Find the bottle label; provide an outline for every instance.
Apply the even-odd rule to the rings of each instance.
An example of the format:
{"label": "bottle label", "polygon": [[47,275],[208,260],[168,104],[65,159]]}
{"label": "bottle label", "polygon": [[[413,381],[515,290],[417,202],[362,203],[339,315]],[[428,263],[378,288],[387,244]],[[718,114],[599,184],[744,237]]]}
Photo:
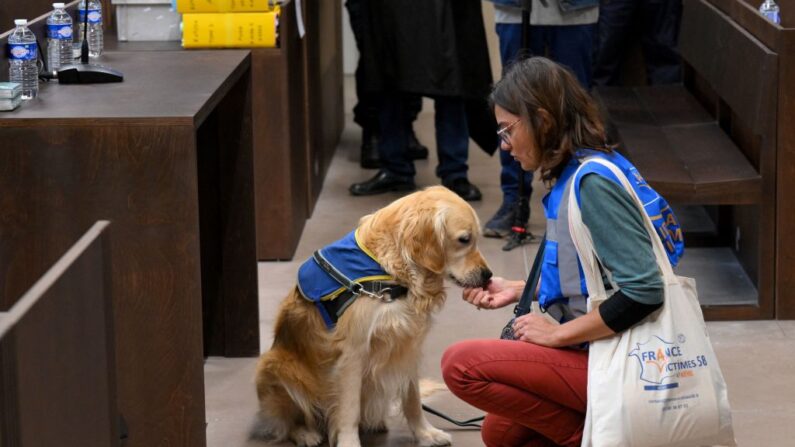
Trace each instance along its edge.
{"label": "bottle label", "polygon": [[778,24],[780,24],[780,18],[779,11],[766,11],[762,13],[767,19],[773,23]]}
{"label": "bottle label", "polygon": [[[93,24],[99,24],[102,20],[101,11],[97,9],[88,9],[88,23]],[[79,23],[85,23],[86,10],[79,10]]]}
{"label": "bottle label", "polygon": [[71,24],[47,24],[47,35],[49,39],[66,40],[73,38],[73,30]]}
{"label": "bottle label", "polygon": [[12,60],[21,60],[25,61],[30,60],[37,60],[37,43],[30,43],[28,44],[9,44],[9,52]]}

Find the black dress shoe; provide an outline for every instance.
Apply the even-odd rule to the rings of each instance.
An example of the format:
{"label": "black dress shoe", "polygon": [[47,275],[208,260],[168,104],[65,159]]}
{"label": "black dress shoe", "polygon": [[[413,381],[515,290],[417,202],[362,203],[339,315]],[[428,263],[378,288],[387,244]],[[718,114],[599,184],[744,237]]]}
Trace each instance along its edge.
{"label": "black dress shoe", "polygon": [[482,199],[482,195],[479,189],[474,185],[469,182],[467,178],[463,177],[461,178],[457,178],[451,181],[443,181],[443,185],[457,194],[466,201],[477,201]]}
{"label": "black dress shoe", "polygon": [[376,169],[380,168],[380,160],[378,150],[378,139],[376,133],[370,130],[365,128],[362,132],[361,154],[360,163],[361,167],[365,169]]}
{"label": "black dress shoe", "polygon": [[422,145],[418,140],[414,131],[412,130],[409,135],[408,141],[407,152],[410,159],[413,160],[427,159],[429,154],[428,148]]}
{"label": "black dress shoe", "polygon": [[355,196],[374,195],[392,191],[413,191],[416,187],[411,178],[396,175],[384,170],[380,170],[374,177],[364,182],[352,184],[349,189],[350,193]]}

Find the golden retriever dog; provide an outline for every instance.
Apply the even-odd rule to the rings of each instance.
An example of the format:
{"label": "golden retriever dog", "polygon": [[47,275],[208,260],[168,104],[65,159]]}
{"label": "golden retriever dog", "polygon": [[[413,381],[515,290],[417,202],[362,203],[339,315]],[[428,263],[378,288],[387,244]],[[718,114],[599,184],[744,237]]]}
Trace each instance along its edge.
{"label": "golden retriever dog", "polygon": [[359,430],[382,431],[392,402],[398,402],[412,432],[419,444],[425,446],[450,445],[451,436],[429,424],[422,412],[418,379],[421,346],[430,327],[432,313],[440,308],[445,301],[444,278],[448,278],[461,287],[484,287],[492,274],[477,246],[481,226],[472,207],[454,193],[443,187],[431,187],[402,198],[360,220],[356,236],[358,245],[364,248],[397,283],[407,288],[407,294],[390,302],[360,294],[340,317],[333,329],[328,329],[315,304],[304,297],[297,285],[282,302],[275,327],[273,346],[259,360],[256,382],[261,411],[266,429],[279,440],[289,439],[301,446],[317,446],[328,436],[330,446],[360,447]]}

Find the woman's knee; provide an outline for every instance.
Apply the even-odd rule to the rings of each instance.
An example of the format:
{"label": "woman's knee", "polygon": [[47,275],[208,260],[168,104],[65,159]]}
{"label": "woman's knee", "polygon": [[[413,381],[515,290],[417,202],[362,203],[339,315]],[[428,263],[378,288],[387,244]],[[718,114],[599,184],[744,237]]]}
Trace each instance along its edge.
{"label": "woman's knee", "polygon": [[[537,433],[513,420],[493,414],[488,414],[485,419],[482,426],[481,433],[482,441],[486,447],[514,447],[537,446],[547,445],[544,438],[540,437]],[[548,445],[555,445],[551,443]]]}
{"label": "woman's knee", "polygon": [[447,348],[442,356],[441,365],[442,376],[449,389],[454,393],[464,388],[467,381],[466,374],[467,366],[472,360],[473,356],[477,353],[479,349],[477,340],[465,340],[454,344]]}

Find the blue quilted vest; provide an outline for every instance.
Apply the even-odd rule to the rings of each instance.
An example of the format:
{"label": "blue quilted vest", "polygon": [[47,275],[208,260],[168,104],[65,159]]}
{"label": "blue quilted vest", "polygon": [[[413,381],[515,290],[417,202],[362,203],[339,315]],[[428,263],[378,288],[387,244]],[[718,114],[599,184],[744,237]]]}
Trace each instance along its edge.
{"label": "blue quilted vest", "polygon": [[[358,241],[357,231],[352,231],[343,238],[319,250],[325,259],[348,278],[356,282],[363,283],[374,281],[391,281],[395,279],[383,269],[374,256],[365,246]],[[304,298],[318,304],[322,301],[333,300],[347,289],[329,275],[317,262],[315,258],[311,257],[299,267],[297,284],[300,292]],[[326,313],[322,306],[318,307],[328,327],[333,327],[334,323]]]}
{"label": "blue quilted vest", "polygon": [[553,187],[543,200],[547,222],[547,240],[545,249],[538,295],[541,308],[546,310],[557,303],[565,304],[572,309],[568,316],[558,318],[564,321],[585,313],[587,290],[583,274],[568,227],[568,204],[570,187],[575,186],[575,195],[578,201],[580,184],[583,176],[592,173],[602,176],[621,185],[619,181],[606,166],[595,163],[589,163],[579,172],[575,180],[573,176],[584,157],[598,157],[613,163],[625,174],[644,205],[645,212],[651,219],[659,236],[663,242],[670,262],[675,267],[684,251],[684,242],[681,229],[668,203],[648,185],[634,166],[617,152],[607,154],[591,150],[580,150],[577,157],[570,161]]}

